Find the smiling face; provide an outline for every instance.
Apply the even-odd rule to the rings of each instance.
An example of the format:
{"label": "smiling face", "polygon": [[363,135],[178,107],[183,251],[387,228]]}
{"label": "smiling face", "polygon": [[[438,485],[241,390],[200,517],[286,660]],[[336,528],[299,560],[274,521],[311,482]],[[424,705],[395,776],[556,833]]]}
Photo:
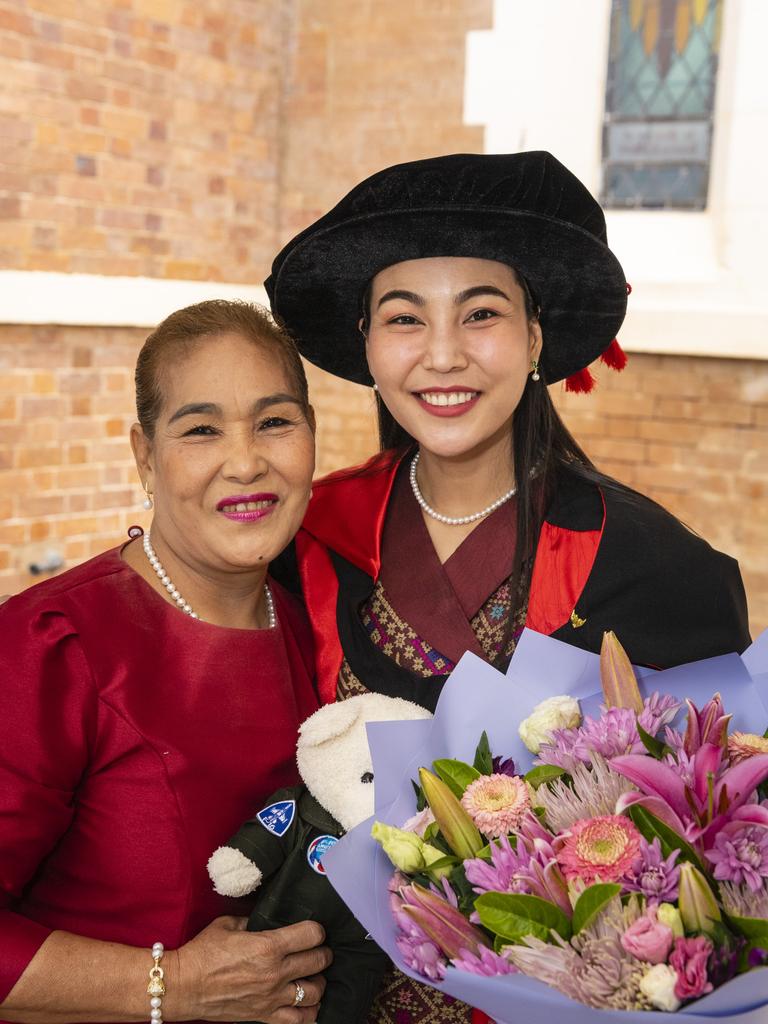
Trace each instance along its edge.
{"label": "smiling face", "polygon": [[284,549],[298,529],[309,499],[314,463],[314,426],[278,353],[237,333],[226,333],[174,347],[161,364],[159,378],[162,401],[151,441],[136,424],[131,434],[139,472],[154,496],[153,543],[160,539],[178,559],[209,578],[220,574],[245,571],[267,563]]}
{"label": "smiling face", "polygon": [[442,257],[403,262],[384,269],[372,281],[367,350],[369,367],[383,401],[399,424],[426,450],[438,456],[461,457],[496,443],[508,445],[511,438],[511,420],[526,384],[532,360],[540,358],[541,334],[538,322],[527,318],[524,293],[511,267],[494,261],[470,258]]}

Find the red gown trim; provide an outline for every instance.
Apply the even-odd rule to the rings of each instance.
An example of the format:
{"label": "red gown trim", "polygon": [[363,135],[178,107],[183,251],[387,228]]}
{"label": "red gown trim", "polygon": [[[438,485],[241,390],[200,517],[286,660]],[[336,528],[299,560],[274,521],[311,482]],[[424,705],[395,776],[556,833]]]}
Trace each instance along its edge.
{"label": "red gown trim", "polygon": [[343,470],[329,475],[313,483],[313,496],[302,525],[302,529],[377,580],[381,562],[381,542],[384,520],[391,491],[402,454],[390,450],[376,455],[361,466]]}
{"label": "red gown trim", "polygon": [[603,507],[603,521],[599,530],[585,531],[576,531],[544,522],[540,534],[531,582],[526,627],[549,636],[569,621],[590,574],[600,545],[605,524],[605,502],[601,492]]}

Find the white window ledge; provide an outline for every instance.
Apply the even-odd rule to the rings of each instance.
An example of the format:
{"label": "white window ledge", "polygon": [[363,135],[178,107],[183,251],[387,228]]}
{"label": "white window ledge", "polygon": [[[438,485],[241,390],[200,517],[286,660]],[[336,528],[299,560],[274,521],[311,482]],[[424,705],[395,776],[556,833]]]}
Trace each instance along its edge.
{"label": "white window ledge", "polygon": [[156,279],[144,277],[116,277],[36,271],[0,271],[0,324],[16,324],[153,327],[177,309],[212,298],[239,299],[256,302],[268,307],[267,296],[262,286],[230,283]]}

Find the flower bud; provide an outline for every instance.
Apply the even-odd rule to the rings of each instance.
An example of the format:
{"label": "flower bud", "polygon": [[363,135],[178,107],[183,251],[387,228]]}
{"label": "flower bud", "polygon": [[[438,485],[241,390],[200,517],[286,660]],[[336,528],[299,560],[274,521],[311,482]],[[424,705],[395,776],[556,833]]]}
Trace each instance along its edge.
{"label": "flower bud", "polygon": [[475,857],[485,844],[483,838],[466,811],[445,783],[425,768],[420,768],[419,773],[420,782],[426,799],[431,808],[443,837],[453,852],[463,860]]}
{"label": "flower bud", "polygon": [[639,987],[641,992],[649,1001],[654,1008],[660,1010],[668,1012],[674,1012],[680,1007],[681,1001],[676,997],[674,989],[677,982],[677,974],[673,968],[665,964],[658,964],[649,968],[640,981]]}
{"label": "flower bud", "polygon": [[700,871],[690,863],[685,862],[680,865],[679,890],[679,910],[686,932],[713,934],[714,924],[721,920],[720,911],[711,888]]}
{"label": "flower bud", "polygon": [[600,671],[602,687],[607,707],[630,708],[639,714],[643,709],[643,702],[630,660],[615,634],[611,630],[603,633],[600,657]]}
{"label": "flower bud", "polygon": [[574,698],[567,696],[554,696],[537,704],[530,715],[520,723],[518,731],[521,739],[528,749],[535,754],[539,753],[541,745],[551,741],[553,730],[577,727],[581,722],[581,714],[578,702]]}
{"label": "flower bud", "polygon": [[671,929],[675,938],[684,936],[684,929],[682,919],[679,911],[673,904],[664,902],[657,907],[657,920]]}
{"label": "flower bud", "polygon": [[371,831],[371,836],[380,844],[394,866],[407,874],[413,874],[424,870],[425,860],[423,853],[424,844],[420,837],[413,833],[375,821]]}
{"label": "flower bud", "polygon": [[400,892],[405,901],[402,909],[443,952],[448,958],[458,957],[463,949],[477,955],[480,947],[488,945],[488,940],[480,929],[472,925],[460,911],[438,895],[417,885],[413,884]]}

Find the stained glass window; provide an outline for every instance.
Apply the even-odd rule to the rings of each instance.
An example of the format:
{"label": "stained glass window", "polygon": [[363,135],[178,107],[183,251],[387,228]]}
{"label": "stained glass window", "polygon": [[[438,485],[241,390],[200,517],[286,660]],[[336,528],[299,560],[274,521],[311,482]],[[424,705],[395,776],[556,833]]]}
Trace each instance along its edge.
{"label": "stained glass window", "polygon": [[723,0],[612,0],[610,43],[603,140],[603,174],[602,203],[609,208],[669,208],[704,209],[707,200],[714,100]]}

